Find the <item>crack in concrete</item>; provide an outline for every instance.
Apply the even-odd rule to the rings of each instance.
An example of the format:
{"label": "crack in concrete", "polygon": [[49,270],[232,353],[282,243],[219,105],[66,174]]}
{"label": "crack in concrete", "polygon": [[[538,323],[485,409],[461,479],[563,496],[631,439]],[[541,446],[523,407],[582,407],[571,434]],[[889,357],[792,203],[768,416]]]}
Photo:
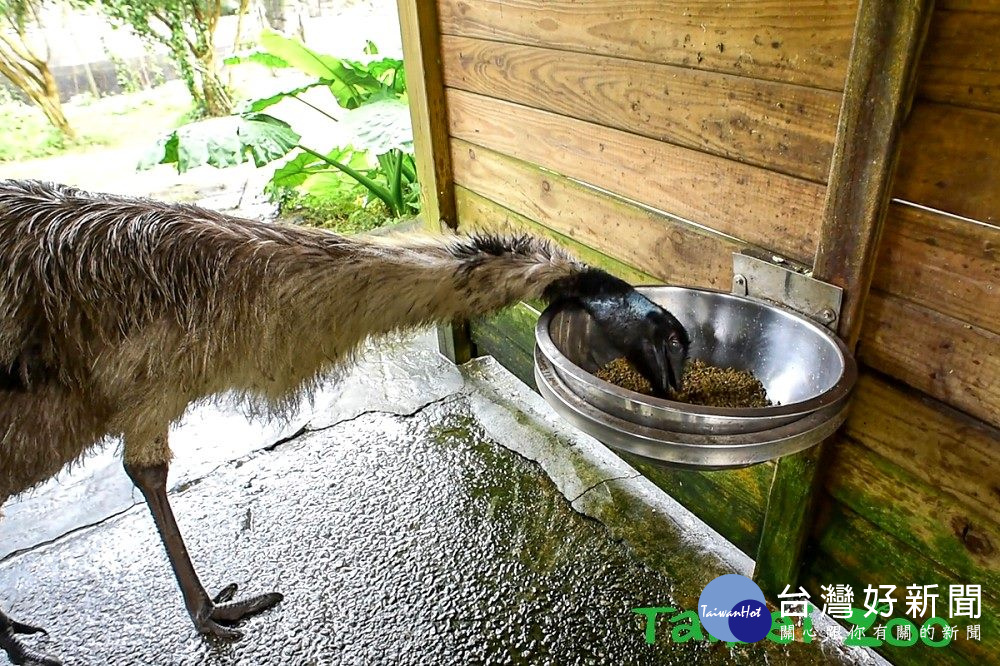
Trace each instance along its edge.
{"label": "crack in concrete", "polygon": [[76,533],[99,526],[111,520],[121,516],[145,502],[137,501],[131,504],[127,507],[106,516],[100,520],[75,527],[63,533],[49,539],[37,543],[31,546],[15,550],[0,558],[0,564],[3,564],[21,555],[32,552],[37,549],[52,545]]}
{"label": "crack in concrete", "polygon": [[409,412],[400,413],[384,409],[378,409],[366,410],[354,416],[340,420],[334,423],[313,429],[308,422],[295,434],[265,448],[270,451],[302,434],[321,432],[332,429],[370,415],[378,414],[405,419],[414,417],[434,406],[456,401],[465,394],[461,390],[427,402]]}
{"label": "crack in concrete", "polygon": [[[371,415],[379,414],[404,419],[411,418],[434,406],[457,400],[464,394],[459,391],[425,403],[414,410],[403,414],[383,409],[366,410],[358,414],[319,428],[310,428],[308,422],[290,435],[281,438],[273,443],[251,452],[244,456],[223,462],[197,477],[185,480],[169,491],[170,494],[178,494],[186,491],[210,477],[225,466],[248,461],[260,455],[272,452],[283,445],[309,433],[326,431]],[[0,558],[0,565],[19,556],[56,543],[81,531],[96,527],[121,516],[143,504],[143,501],[135,501],[129,506],[114,512],[96,521],[75,527],[49,539],[37,543],[31,546],[15,550]]]}
{"label": "crack in concrete", "polygon": [[[581,492],[571,499],[568,498],[571,505],[588,493],[594,490],[598,487],[613,481],[633,479],[637,478],[642,475],[639,473],[625,475],[612,477],[604,479],[592,485]],[[583,512],[577,510],[578,514]]]}

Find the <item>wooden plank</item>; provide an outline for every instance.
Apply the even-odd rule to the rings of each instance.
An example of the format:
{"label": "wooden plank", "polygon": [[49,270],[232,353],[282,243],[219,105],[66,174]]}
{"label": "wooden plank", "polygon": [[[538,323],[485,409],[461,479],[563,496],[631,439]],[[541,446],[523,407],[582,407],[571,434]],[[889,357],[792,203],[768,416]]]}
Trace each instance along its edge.
{"label": "wooden plank", "polygon": [[742,246],[730,239],[701,230],[694,226],[634,205],[526,163],[456,139],[453,144],[456,180],[458,184],[478,193],[527,218],[535,220],[550,229],[667,282],[727,290],[731,283],[731,253]]}
{"label": "wooden plank", "polygon": [[821,461],[821,447],[816,446],[795,454],[779,458],[774,465],[774,474],[769,485],[759,541],[754,555],[755,563],[754,580],[772,600],[788,585],[793,585],[798,580],[802,555],[808,535],[808,529],[815,507],[815,481]]}
{"label": "wooden plank", "polygon": [[[890,579],[876,579],[867,571],[846,567],[831,556],[823,552],[813,552],[805,565],[802,580],[802,584],[817,607],[822,608],[821,586],[835,584],[849,585],[854,590],[856,601],[859,590],[863,591],[867,585],[896,584],[898,588],[893,593],[897,601],[897,610],[905,599],[905,585],[914,583],[901,583],[886,582]],[[937,666],[970,666],[971,661],[950,647],[939,649],[924,645],[919,639],[919,634],[915,632],[917,643],[908,647],[896,647],[885,643],[875,650],[895,666],[926,666],[931,663]],[[884,625],[891,619],[905,616],[905,604],[902,612],[894,612],[892,617],[879,618],[870,630],[866,632],[866,636],[874,636],[874,626]],[[966,631],[963,625],[957,641],[966,640]],[[845,628],[850,629],[843,621],[839,621]],[[940,629],[936,635],[940,639]],[[942,592],[940,586],[936,592]],[[937,581],[927,581],[932,584]],[[855,607],[861,606],[855,602]]]}
{"label": "wooden plank", "polygon": [[837,90],[842,87],[857,3],[820,0],[739,0],[727,2],[699,0],[635,0],[626,3],[604,0],[441,0],[441,24],[443,33],[575,51],[602,54]]}
{"label": "wooden plank", "polygon": [[828,174],[840,97],[838,93],[665,65],[452,36],[442,38],[445,84],[452,87],[510,101],[650,137],[823,183]]}
{"label": "wooden plank", "polygon": [[454,89],[448,89],[450,124],[453,136],[538,165],[752,243],[768,247],[798,260],[811,255],[825,187],[814,183],[614,129]]}
{"label": "wooden plank", "polygon": [[424,3],[417,0],[397,0],[413,131],[416,162],[422,195],[423,218],[432,224],[439,222],[445,226],[454,227],[456,223],[452,185],[446,104],[440,53],[440,37],[438,31],[438,20],[435,3]]}
{"label": "wooden plank", "polygon": [[1000,332],[1000,228],[971,222],[901,203],[893,203],[889,210],[873,283],[879,289],[996,333]]}
{"label": "wooden plank", "polygon": [[[917,550],[896,539],[838,502],[833,502],[828,508],[818,549],[829,556],[852,580],[830,580],[831,574],[820,569],[810,573],[819,584],[852,583],[855,587],[855,602],[860,591],[862,602],[864,585],[896,584],[896,616],[904,616],[906,585],[938,585],[937,615],[948,618],[948,586],[952,584],[979,584],[980,581],[961,578],[939,567]],[[947,663],[939,660],[952,653],[974,664],[997,664],[996,637],[1000,636],[999,605],[989,589],[983,586],[982,610],[981,617],[976,619],[958,618],[956,624],[963,628],[963,635],[944,649],[935,649],[928,652],[933,658],[918,663]],[[964,640],[964,627],[968,624],[981,624],[982,641]],[[895,661],[896,656],[911,648],[888,649],[883,652]],[[813,592],[819,601],[818,589],[813,588]]]}
{"label": "wooden plank", "polygon": [[737,470],[706,472],[676,469],[647,463],[627,453],[618,454],[651,481],[666,492],[740,549],[752,556],[759,540],[760,526],[763,520],[763,496],[766,491],[773,473],[773,465],[765,464]]}
{"label": "wooden plank", "polygon": [[1000,226],[1000,114],[919,101],[915,106],[904,133],[902,152],[894,189],[895,197],[957,215]]}
{"label": "wooden plank", "polygon": [[859,379],[845,431],[847,435],[929,485],[956,498],[960,503],[986,515],[995,516],[1000,496],[1000,431],[954,410],[919,393],[865,372]]}
{"label": "wooden plank", "polygon": [[1000,424],[1000,335],[960,321],[929,309],[873,290],[858,353],[859,358],[874,368],[900,380],[930,396],[994,425]]}
{"label": "wooden plank", "polygon": [[[900,129],[913,95],[916,66],[933,6],[933,0],[899,3],[892,0],[861,0],[853,41],[813,270],[815,277],[844,288],[844,300],[837,325],[839,334],[851,348],[857,339],[872,276],[897,157]],[[775,596],[787,584],[795,585],[816,495],[819,491],[819,472],[823,467],[821,450],[804,452],[779,459],[771,490],[754,577],[767,595]]]}
{"label": "wooden plank", "polygon": [[922,99],[1000,113],[1000,14],[984,14],[977,12],[937,10],[933,17],[918,77],[918,94]]}
{"label": "wooden plank", "polygon": [[900,152],[900,133],[914,93],[915,71],[931,14],[932,0],[900,4],[886,0],[864,0],[861,6],[845,91],[813,272],[816,278],[844,288],[844,301],[838,326],[840,334],[852,348],[860,332],[865,299],[870,286],[889,199],[889,193]]}
{"label": "wooden plank", "polygon": [[456,198],[460,225],[463,230],[478,229],[499,232],[527,232],[553,239],[565,248],[571,251],[581,260],[591,265],[605,270],[633,284],[655,284],[661,282],[658,278],[601,253],[590,247],[574,239],[504,207],[497,203],[461,186],[456,186]]}
{"label": "wooden plank", "polygon": [[1000,590],[1000,523],[996,522],[996,514],[990,517],[979,514],[906,472],[894,463],[845,438],[832,445],[829,473],[826,477],[826,487],[831,496],[879,528],[915,548],[943,569],[955,574],[955,578],[980,583],[988,590]]}
{"label": "wooden plank", "polygon": [[[436,231],[444,227],[454,228],[457,223],[455,211],[443,77],[440,59],[440,37],[436,3],[417,0],[397,0],[414,143],[415,159],[421,191],[422,216],[425,224]],[[474,355],[466,323],[439,326],[437,330],[440,351],[454,362],[463,363]]]}

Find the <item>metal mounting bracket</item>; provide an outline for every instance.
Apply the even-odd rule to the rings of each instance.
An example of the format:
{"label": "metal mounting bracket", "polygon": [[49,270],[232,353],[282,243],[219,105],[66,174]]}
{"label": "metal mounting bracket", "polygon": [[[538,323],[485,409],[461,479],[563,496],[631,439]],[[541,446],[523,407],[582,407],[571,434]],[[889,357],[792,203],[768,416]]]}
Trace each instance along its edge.
{"label": "metal mounting bracket", "polygon": [[776,255],[771,255],[747,249],[733,254],[733,279],[732,294],[749,296],[778,304],[800,313],[834,331],[841,311],[843,291],[840,287],[826,283],[811,277],[811,270],[805,266]]}

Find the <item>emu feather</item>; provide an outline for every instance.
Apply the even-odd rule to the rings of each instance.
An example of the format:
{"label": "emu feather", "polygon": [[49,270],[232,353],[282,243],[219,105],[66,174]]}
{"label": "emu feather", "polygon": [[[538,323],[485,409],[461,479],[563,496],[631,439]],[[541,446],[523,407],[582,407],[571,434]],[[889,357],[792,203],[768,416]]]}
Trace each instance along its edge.
{"label": "emu feather", "polygon": [[[233,390],[259,410],[282,410],[311,382],[346,361],[364,338],[431,323],[493,312],[521,298],[539,297],[547,285],[584,267],[551,244],[532,238],[454,237],[348,238],[319,230],[236,219],[197,207],[85,193],[68,187],[31,182],[0,183],[0,369],[17,377],[27,391],[8,393],[0,409],[0,498],[18,493],[55,473],[104,436],[124,436],[127,442],[151,442],[165,425],[177,420],[190,402]],[[142,451],[126,450],[136,460],[156,463]]]}
{"label": "emu feather", "polygon": [[[676,319],[617,278],[584,265],[547,241],[527,236],[345,237],[319,230],[240,219],[192,206],[86,193],[70,187],[30,181],[0,181],[0,502],[45,480],[107,438],[123,438],[125,470],[144,495],[165,546],[187,608],[198,631],[233,640],[241,634],[227,625],[279,603],[277,592],[233,602],[234,586],[211,598],[196,575],[165,494],[169,459],[168,428],[192,402],[235,391],[252,409],[282,412],[322,376],[343,367],[365,339],[428,324],[487,314],[526,298],[571,299],[581,304],[657,386],[668,386],[686,354],[687,336]],[[0,610],[0,647],[15,661],[58,664],[27,649],[15,635],[35,628],[11,620]]]}

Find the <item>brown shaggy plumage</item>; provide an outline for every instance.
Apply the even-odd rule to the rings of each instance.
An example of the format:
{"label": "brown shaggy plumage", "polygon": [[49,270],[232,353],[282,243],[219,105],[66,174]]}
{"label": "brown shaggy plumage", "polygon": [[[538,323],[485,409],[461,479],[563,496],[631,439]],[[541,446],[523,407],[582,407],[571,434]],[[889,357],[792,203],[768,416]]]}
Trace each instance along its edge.
{"label": "brown shaggy plumage", "polygon": [[444,237],[350,238],[319,230],[239,219],[197,207],[83,192],[69,187],[33,182],[3,181],[0,190],[0,502],[47,479],[105,438],[123,436],[125,462],[151,466],[169,461],[165,431],[191,403],[232,390],[256,410],[283,410],[317,379],[343,365],[365,338],[421,325],[493,312],[520,299],[540,296],[549,284],[580,272],[584,266],[549,243],[530,237]]}

